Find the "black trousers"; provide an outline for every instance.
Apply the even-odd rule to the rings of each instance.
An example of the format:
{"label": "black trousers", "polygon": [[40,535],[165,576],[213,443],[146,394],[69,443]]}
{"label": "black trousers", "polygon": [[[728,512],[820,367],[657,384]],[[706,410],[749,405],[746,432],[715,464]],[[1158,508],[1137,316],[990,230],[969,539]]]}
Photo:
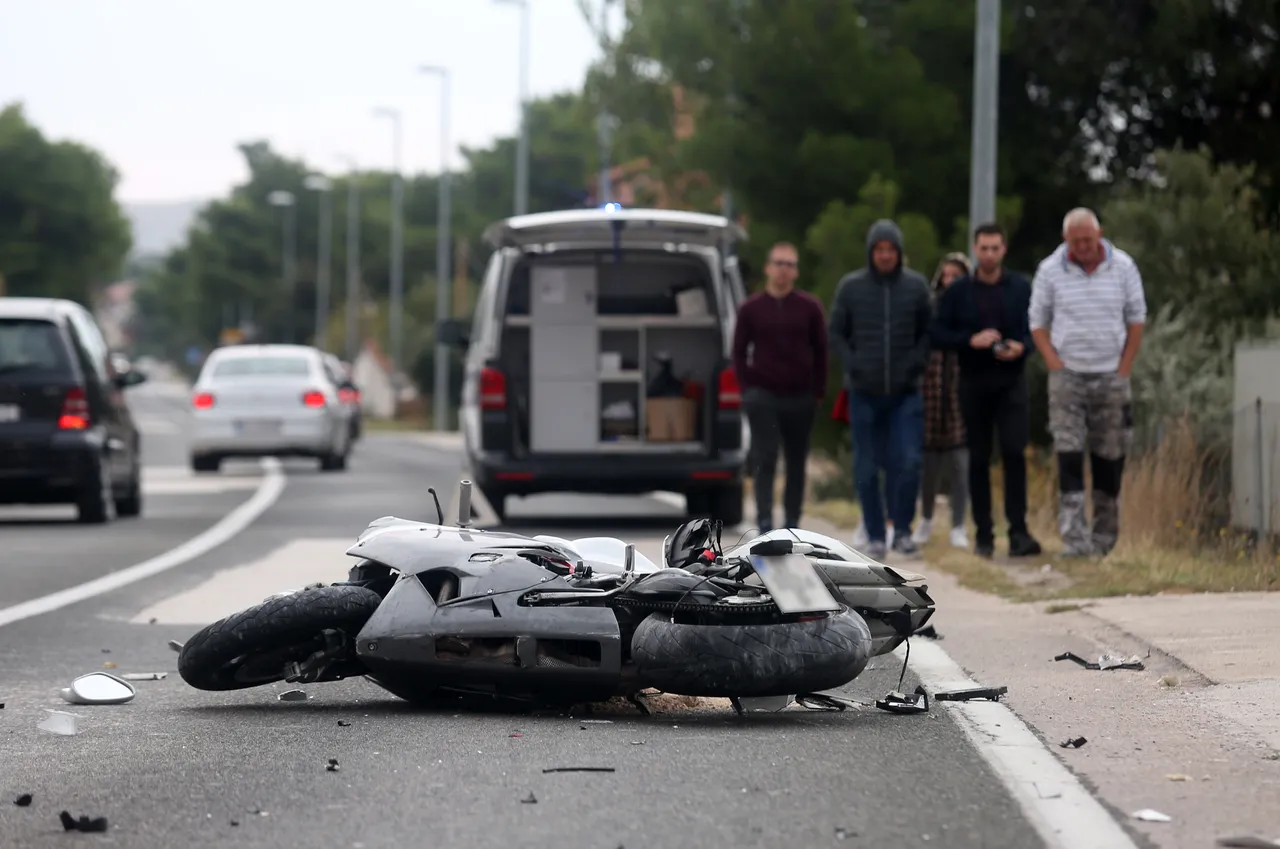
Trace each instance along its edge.
{"label": "black trousers", "polygon": [[751,446],[749,466],[757,509],[757,521],[762,528],[773,528],[773,502],[776,467],[780,449],[784,457],[786,476],[783,502],[786,528],[799,526],[806,484],[806,465],[810,447],[811,432],[816,410],[816,399],[813,395],[793,396],[780,396],[758,389],[747,389],[743,401],[751,431]]}
{"label": "black trousers", "polygon": [[993,446],[993,432],[997,433],[1004,478],[1004,510],[1011,534],[1027,533],[1027,475],[1025,449],[1029,441],[1029,399],[1025,375],[1020,374],[1015,378],[962,375],[959,390],[961,406],[970,454],[969,481],[971,511],[976,526],[975,543],[994,544],[990,474],[990,459]]}

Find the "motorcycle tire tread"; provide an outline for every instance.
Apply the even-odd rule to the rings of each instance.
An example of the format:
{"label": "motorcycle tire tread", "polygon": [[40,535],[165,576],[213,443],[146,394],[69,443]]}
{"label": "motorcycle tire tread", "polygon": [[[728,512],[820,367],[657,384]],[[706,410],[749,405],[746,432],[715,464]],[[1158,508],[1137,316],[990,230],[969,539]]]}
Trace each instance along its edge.
{"label": "motorcycle tire tread", "polygon": [[364,587],[348,586],[330,586],[303,590],[289,595],[270,599],[205,626],[185,642],[178,659],[178,673],[190,685],[201,690],[222,691],[261,686],[269,682],[245,683],[225,674],[226,666],[242,655],[276,649],[302,642],[326,629],[340,629],[354,637],[383,601],[377,593]]}
{"label": "motorcycle tire tread", "polygon": [[630,646],[639,677],[645,684],[671,694],[698,697],[760,697],[824,691],[847,684],[863,672],[871,658],[872,642],[868,625],[855,611],[847,607],[821,620],[761,625],[704,625],[671,623],[669,615],[653,614],[638,624]]}

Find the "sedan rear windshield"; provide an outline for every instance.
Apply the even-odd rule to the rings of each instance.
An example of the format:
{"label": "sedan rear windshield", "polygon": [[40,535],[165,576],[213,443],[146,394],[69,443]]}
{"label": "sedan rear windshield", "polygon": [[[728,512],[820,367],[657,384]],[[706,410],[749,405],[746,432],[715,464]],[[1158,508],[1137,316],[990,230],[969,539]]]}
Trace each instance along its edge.
{"label": "sedan rear windshield", "polygon": [[0,373],[34,372],[47,373],[65,373],[71,370],[63,340],[54,324],[46,320],[0,318]]}
{"label": "sedan rear windshield", "polygon": [[311,364],[309,360],[303,357],[283,356],[268,356],[255,357],[237,357],[225,359],[214,366],[212,376],[221,378],[241,376],[282,377],[288,376],[303,377],[310,374]]}

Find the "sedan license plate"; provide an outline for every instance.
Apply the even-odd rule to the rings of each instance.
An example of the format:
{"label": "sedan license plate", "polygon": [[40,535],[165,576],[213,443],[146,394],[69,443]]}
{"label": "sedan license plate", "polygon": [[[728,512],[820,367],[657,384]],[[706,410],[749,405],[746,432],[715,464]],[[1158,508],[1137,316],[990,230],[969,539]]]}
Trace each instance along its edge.
{"label": "sedan license plate", "polygon": [[781,613],[792,614],[831,611],[837,611],[841,607],[814,566],[804,555],[792,554],[779,557],[753,556],[750,561]]}
{"label": "sedan license plate", "polygon": [[239,435],[250,437],[277,436],[281,432],[282,424],[279,420],[242,420],[236,422],[236,430]]}
{"label": "sedan license plate", "polygon": [[19,421],[21,417],[21,412],[19,406],[15,404],[0,404],[0,423],[10,423]]}

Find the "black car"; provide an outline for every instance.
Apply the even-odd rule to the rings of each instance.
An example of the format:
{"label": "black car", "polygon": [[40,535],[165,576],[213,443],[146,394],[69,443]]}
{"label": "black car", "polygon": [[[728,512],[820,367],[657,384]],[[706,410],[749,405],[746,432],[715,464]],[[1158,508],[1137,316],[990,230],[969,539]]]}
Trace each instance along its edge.
{"label": "black car", "polygon": [[145,381],[145,375],[132,369],[120,373],[92,314],[74,302],[60,299],[0,297],[0,504],[75,504],[80,522],[103,523],[117,516],[138,516],[142,510],[140,435],[124,398],[123,389]]}

